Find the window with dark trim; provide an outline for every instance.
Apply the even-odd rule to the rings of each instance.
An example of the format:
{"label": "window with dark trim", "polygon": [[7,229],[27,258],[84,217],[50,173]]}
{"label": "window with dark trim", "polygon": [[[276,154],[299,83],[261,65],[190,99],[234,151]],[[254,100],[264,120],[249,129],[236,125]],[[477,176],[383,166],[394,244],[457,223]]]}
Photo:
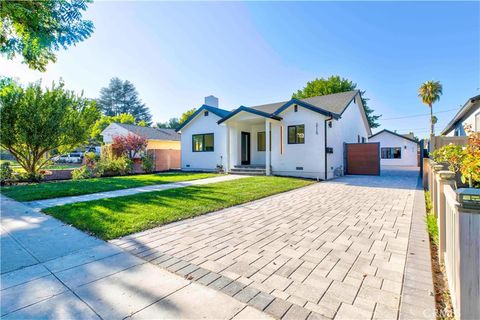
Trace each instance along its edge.
{"label": "window with dark trim", "polygon": [[209,152],[214,151],[214,136],[213,132],[208,134],[198,134],[192,135],[192,151],[195,152]]}
{"label": "window with dark trim", "polygon": [[208,110],[207,112],[206,110],[204,113],[204,116],[208,116],[209,114]]}
{"label": "window with dark trim", "polygon": [[360,138],[362,139],[362,143],[366,143],[366,138],[364,137]]}
{"label": "window with dark trim", "polygon": [[301,125],[288,126],[288,144],[304,144],[305,140],[305,127],[303,124]]}
{"label": "window with dark trim", "polygon": [[[264,131],[260,132],[257,132],[257,151],[266,151],[266,132]],[[270,152],[271,150],[272,145],[271,140],[271,131],[270,133]]]}
{"label": "window with dark trim", "polygon": [[381,158],[384,159],[401,159],[401,147],[382,147],[381,150]]}

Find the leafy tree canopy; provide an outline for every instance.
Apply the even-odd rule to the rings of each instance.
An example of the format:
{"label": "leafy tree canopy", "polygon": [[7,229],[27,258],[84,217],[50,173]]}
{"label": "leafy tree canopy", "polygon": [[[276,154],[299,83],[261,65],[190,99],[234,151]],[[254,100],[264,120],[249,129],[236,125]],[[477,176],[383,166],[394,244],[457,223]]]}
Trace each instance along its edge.
{"label": "leafy tree canopy", "polygon": [[[357,84],[349,80],[336,75],[337,76],[331,76],[326,79],[322,78],[318,78],[312,81],[307,82],[307,84],[302,90],[298,90],[297,92],[292,94],[292,98],[300,99],[337,93],[350,91],[357,90]],[[374,115],[374,110],[367,106],[367,101],[370,99],[364,98],[365,91],[361,91],[363,105],[369,124],[371,128],[376,128],[380,126],[377,120],[382,116],[380,115]]]}
{"label": "leafy tree canopy", "polygon": [[130,124],[134,124],[142,126],[147,126],[147,124],[143,121],[136,123],[135,117],[132,114],[123,113],[118,115],[112,116],[103,116],[95,122],[92,128],[91,134],[91,138],[93,139],[92,143],[97,144],[101,143],[103,141],[101,133],[104,129],[108,127],[108,125],[114,122],[117,123]]}
{"label": "leafy tree canopy", "polygon": [[55,51],[67,48],[88,38],[94,30],[93,22],[82,19],[82,12],[87,9],[87,5],[92,0],[47,0],[43,1],[1,1],[0,8],[0,52],[11,60],[18,55],[23,56],[23,61],[32,69],[45,71],[48,63],[56,61]]}
{"label": "leafy tree canopy", "polygon": [[196,108],[192,108],[192,109],[185,111],[181,116],[178,125],[180,125],[184,123],[189,117],[195,113],[197,109]]}
{"label": "leafy tree canopy", "polygon": [[134,85],[128,80],[123,81],[116,77],[115,77],[110,80],[109,86],[101,89],[100,93],[100,97],[97,102],[104,115],[109,116],[116,116],[125,113],[133,115],[137,122],[144,121],[149,125],[151,122],[151,115],[148,108],[140,99],[137,91]]}
{"label": "leafy tree canopy", "polygon": [[68,152],[88,141],[93,123],[101,116],[94,102],[65,89],[63,82],[44,90],[39,82],[31,84],[24,88],[14,82],[0,87],[0,120],[2,124],[0,128],[0,145],[14,155],[19,163],[31,177],[38,177],[39,172],[53,156],[52,149],[62,153]]}
{"label": "leafy tree canopy", "polygon": [[166,122],[157,122],[156,124],[157,128],[170,129],[176,129],[179,125],[179,119],[177,118],[171,118]]}

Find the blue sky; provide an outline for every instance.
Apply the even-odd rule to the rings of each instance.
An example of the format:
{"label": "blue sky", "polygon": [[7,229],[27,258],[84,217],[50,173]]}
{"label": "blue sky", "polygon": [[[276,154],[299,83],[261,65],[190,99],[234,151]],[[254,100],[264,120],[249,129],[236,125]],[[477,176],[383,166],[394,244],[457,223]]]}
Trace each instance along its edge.
{"label": "blue sky", "polygon": [[[101,87],[106,86],[113,75],[132,81],[136,86],[144,102],[150,107],[155,121],[164,121],[202,103],[204,96],[213,94],[220,98],[220,106],[225,109],[286,100],[311,79],[337,74],[354,81],[370,100],[369,105],[379,114],[383,114],[382,127],[403,132],[413,131],[422,138],[428,134],[428,116],[388,120],[394,118],[428,113],[428,108],[417,99],[417,87],[425,80],[440,80],[444,87],[444,94],[433,110],[441,111],[455,109],[464,104],[469,97],[480,94],[480,2],[291,2],[210,2],[206,3],[190,2],[178,3],[156,2],[96,2],[90,6],[85,16],[95,23],[95,31],[91,38],[68,50],[59,52],[57,63],[49,65],[46,73],[32,71],[17,61],[10,61],[0,58],[0,74],[14,76],[24,83],[41,79],[47,84],[62,77],[69,88],[84,92],[87,97],[97,97]],[[444,127],[455,111],[438,113],[439,122],[437,130]]]}

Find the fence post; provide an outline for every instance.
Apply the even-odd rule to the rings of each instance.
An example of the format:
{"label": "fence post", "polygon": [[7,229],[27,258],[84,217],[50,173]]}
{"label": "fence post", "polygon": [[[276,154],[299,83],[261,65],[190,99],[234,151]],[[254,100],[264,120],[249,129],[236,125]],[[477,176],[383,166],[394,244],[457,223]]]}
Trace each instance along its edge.
{"label": "fence post", "polygon": [[437,200],[438,216],[437,222],[439,233],[439,248],[438,248],[440,260],[443,260],[446,246],[446,230],[445,226],[446,216],[446,200],[444,192],[444,186],[449,185],[454,189],[455,179],[455,173],[451,171],[446,171],[442,170],[437,172],[437,182],[436,184],[438,188],[437,193]]}
{"label": "fence post", "polygon": [[479,234],[480,226],[480,190],[472,188],[461,188],[456,191],[457,195],[457,200],[460,205],[458,209],[458,227],[459,267],[458,271],[460,278],[460,287],[457,293],[459,309],[460,310],[458,319],[480,319],[480,244],[480,238]]}
{"label": "fence post", "polygon": [[432,210],[435,215],[435,216],[438,220],[439,211],[438,213],[438,203],[439,195],[441,191],[439,189],[439,185],[437,181],[438,172],[444,169],[443,165],[438,164],[434,164],[432,170],[432,180],[431,178],[432,184],[431,196],[432,198]]}

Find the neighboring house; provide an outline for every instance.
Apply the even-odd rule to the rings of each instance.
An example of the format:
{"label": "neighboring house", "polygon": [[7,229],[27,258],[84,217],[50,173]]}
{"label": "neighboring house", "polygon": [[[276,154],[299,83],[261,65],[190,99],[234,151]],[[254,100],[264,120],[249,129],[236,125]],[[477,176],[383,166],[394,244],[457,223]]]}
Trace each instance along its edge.
{"label": "neighboring house", "polygon": [[109,144],[113,142],[113,136],[124,136],[129,134],[134,134],[143,137],[147,140],[147,150],[150,150],[154,154],[155,160],[155,171],[161,171],[180,168],[180,154],[181,142],[180,135],[173,129],[162,129],[150,127],[144,127],[130,124],[112,123],[102,131],[103,140],[105,144]]}
{"label": "neighboring house", "polygon": [[441,135],[452,136],[466,136],[464,128],[465,125],[470,125],[473,131],[480,131],[480,95],[470,98],[458,112],[449,123],[446,127],[441,133]]}
{"label": "neighboring house", "polygon": [[366,142],[371,132],[361,99],[360,91],[347,92],[303,99],[292,99],[288,101],[248,107],[242,106],[232,111],[225,110],[218,108],[218,99],[211,96],[206,98],[206,102],[176,130],[181,132],[182,144],[182,170],[215,170],[220,166],[228,172],[235,172],[241,170],[260,168],[267,174],[327,179],[343,174],[344,152],[344,143]]}
{"label": "neighboring house", "polygon": [[409,134],[402,135],[385,129],[369,137],[368,142],[380,142],[380,150],[381,166],[387,166],[391,165],[400,166],[418,166],[419,161],[418,158],[418,142]]}

